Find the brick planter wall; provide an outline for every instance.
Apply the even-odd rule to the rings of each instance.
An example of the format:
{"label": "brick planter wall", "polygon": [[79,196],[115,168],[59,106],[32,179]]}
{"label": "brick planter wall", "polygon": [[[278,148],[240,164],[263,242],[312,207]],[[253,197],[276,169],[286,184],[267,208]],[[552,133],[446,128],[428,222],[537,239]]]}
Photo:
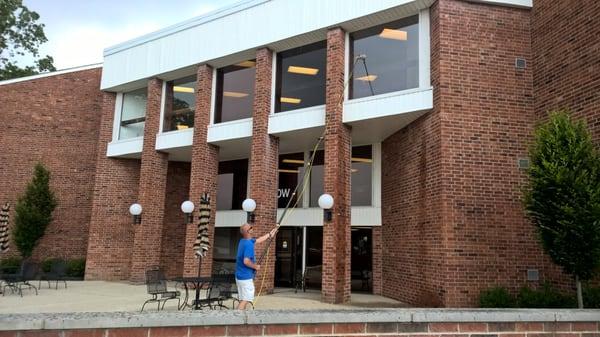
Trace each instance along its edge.
{"label": "brick planter wall", "polygon": [[214,311],[199,313],[189,312],[177,313],[169,312],[147,314],[121,313],[98,314],[6,315],[0,316],[0,336],[7,337],[41,336],[48,337],[76,337],[91,336],[114,337],[120,336],[143,337],[246,336],[274,336],[291,335],[314,336],[360,336],[453,337],[596,337],[600,335],[599,324],[600,310],[489,310],[469,311],[397,310],[291,311],[252,311],[248,312],[228,311]]}

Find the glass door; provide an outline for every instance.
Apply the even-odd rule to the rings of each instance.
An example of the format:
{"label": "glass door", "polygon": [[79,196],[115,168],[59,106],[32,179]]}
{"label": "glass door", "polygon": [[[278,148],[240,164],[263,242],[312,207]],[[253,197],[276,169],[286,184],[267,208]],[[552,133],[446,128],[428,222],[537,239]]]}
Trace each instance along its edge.
{"label": "glass door", "polygon": [[277,235],[276,242],[275,284],[278,287],[294,287],[301,274],[302,268],[302,249],[303,239],[302,234],[303,232],[302,227],[281,227]]}

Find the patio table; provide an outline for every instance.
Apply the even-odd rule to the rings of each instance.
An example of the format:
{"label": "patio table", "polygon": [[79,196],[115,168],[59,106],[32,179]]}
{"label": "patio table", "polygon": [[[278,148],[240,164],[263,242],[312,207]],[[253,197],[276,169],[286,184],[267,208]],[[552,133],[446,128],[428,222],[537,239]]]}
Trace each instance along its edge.
{"label": "patio table", "polygon": [[[184,301],[178,309],[178,310],[182,310],[188,306],[195,310],[201,309],[200,293],[201,289],[205,288],[209,290],[209,287],[212,281],[213,277],[180,277],[174,278],[169,280],[183,284],[185,291]],[[195,298],[190,305],[188,302],[189,296],[189,292],[193,287],[195,290]]]}

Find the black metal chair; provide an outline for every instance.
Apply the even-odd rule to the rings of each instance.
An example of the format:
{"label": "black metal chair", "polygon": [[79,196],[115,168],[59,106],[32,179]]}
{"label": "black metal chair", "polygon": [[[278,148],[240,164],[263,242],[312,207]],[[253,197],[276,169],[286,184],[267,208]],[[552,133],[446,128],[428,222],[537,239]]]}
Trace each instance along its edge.
{"label": "black metal chair", "polygon": [[41,281],[48,281],[48,285],[49,289],[51,285],[51,281],[56,281],[55,288],[56,290],[58,287],[58,283],[62,281],[64,284],[65,288],[67,288],[67,284],[66,279],[67,275],[67,265],[65,261],[59,260],[52,263],[50,271],[45,273],[41,273],[39,278],[38,287],[39,289],[41,286]]}
{"label": "black metal chair", "polygon": [[210,288],[207,297],[208,303],[211,309],[229,309],[223,303],[228,300],[233,300],[235,304],[236,299],[233,294],[237,294],[237,290],[233,287],[235,283],[235,278],[234,274],[226,273],[222,273],[211,276],[213,277]]}
{"label": "black metal chair", "polygon": [[167,281],[162,272],[159,268],[154,268],[145,272],[146,277],[147,293],[153,297],[145,301],[141,309],[142,313],[146,304],[156,302],[158,311],[163,310],[165,304],[167,300],[177,299],[178,303],[178,309],[180,306],[180,291],[168,291],[167,286]]}
{"label": "black metal chair", "polygon": [[39,265],[28,261],[24,261],[21,266],[19,273],[15,274],[7,274],[3,275],[3,279],[5,283],[2,293],[5,294],[6,287],[9,287],[12,292],[18,292],[22,298],[23,295],[23,288],[31,289],[35,290],[36,295],[38,295],[38,289],[33,285],[29,282],[36,280],[39,274]]}

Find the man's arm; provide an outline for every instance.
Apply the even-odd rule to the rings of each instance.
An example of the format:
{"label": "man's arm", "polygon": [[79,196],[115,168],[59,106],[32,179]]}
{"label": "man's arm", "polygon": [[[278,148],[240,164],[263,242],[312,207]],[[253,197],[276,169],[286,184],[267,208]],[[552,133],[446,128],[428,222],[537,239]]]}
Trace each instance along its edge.
{"label": "man's arm", "polygon": [[244,266],[245,265],[250,268],[258,271],[260,269],[260,265],[258,265],[254,263],[248,258],[247,257],[243,259]]}
{"label": "man's arm", "polygon": [[273,229],[268,233],[256,239],[256,243],[260,243],[265,241],[270,238],[275,236],[278,230],[278,227],[276,227]]}

